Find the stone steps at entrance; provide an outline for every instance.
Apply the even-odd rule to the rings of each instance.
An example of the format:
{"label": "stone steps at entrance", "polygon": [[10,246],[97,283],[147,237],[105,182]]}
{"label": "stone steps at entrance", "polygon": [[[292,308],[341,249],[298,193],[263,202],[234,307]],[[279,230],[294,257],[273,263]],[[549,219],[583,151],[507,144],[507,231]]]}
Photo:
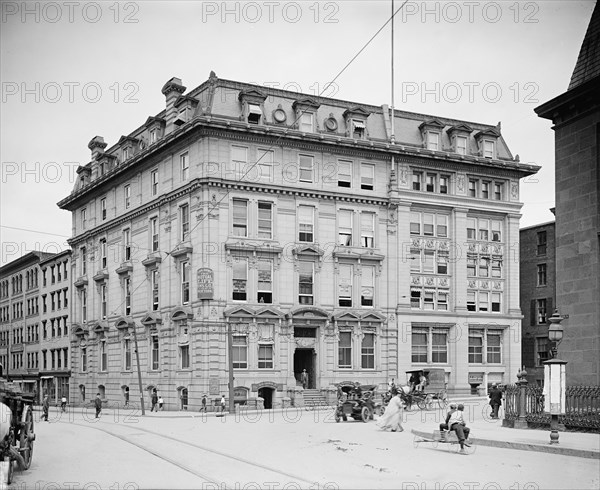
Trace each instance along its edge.
{"label": "stone steps at entrance", "polygon": [[304,401],[305,406],[326,406],[327,404],[325,396],[319,390],[315,389],[305,389],[303,393]]}

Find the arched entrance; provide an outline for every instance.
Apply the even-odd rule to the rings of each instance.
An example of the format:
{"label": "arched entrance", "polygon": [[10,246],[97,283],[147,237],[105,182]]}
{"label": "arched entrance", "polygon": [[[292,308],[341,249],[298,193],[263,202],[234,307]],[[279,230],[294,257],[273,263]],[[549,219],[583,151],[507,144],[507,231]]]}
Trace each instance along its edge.
{"label": "arched entrance", "polygon": [[258,389],[258,396],[264,399],[264,408],[267,409],[272,409],[273,407],[273,401],[275,390],[272,388],[267,387],[263,387]]}
{"label": "arched entrance", "polygon": [[297,385],[301,385],[301,374],[305,368],[308,375],[308,383],[307,388],[312,389],[316,388],[316,381],[315,376],[316,372],[315,367],[315,360],[316,354],[314,349],[310,348],[296,348],[294,354],[294,375],[296,379]]}
{"label": "arched entrance", "polygon": [[180,409],[183,410],[187,410],[188,408],[188,389],[182,386],[179,390],[180,405]]}

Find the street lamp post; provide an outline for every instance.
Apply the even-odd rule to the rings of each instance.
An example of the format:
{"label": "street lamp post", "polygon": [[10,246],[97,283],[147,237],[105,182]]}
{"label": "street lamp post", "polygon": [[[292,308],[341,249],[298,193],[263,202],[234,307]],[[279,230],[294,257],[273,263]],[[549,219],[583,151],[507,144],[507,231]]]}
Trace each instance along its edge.
{"label": "street lamp post", "polygon": [[548,331],[548,338],[553,344],[551,349],[552,355],[552,359],[548,361],[544,362],[544,409],[551,414],[550,435],[550,444],[558,444],[559,435],[558,432],[559,427],[558,416],[565,413],[566,397],[566,366],[567,362],[557,358],[557,350],[558,344],[562,341],[564,328],[560,325],[563,319],[556,308],[553,315],[549,319],[550,325]]}

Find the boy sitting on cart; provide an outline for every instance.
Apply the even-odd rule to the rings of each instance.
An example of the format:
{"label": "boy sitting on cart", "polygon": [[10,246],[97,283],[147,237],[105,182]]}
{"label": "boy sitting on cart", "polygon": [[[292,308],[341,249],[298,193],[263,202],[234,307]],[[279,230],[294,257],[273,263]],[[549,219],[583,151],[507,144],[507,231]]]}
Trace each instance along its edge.
{"label": "boy sitting on cart", "polygon": [[461,452],[464,452],[464,445],[471,446],[464,441],[469,438],[470,429],[466,427],[463,415],[464,405],[460,403],[457,407],[457,410],[451,413],[448,422],[448,426],[450,431],[454,431],[458,438],[461,450]]}

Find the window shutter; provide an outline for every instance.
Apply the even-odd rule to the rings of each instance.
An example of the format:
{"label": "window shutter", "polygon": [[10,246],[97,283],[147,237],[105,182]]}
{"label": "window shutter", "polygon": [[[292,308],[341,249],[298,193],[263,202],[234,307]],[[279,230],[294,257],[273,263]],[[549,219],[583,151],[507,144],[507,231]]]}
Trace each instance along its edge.
{"label": "window shutter", "polygon": [[531,368],[535,367],[535,339],[530,336],[525,336],[522,340],[522,359],[523,365],[527,368]]}
{"label": "window shutter", "polygon": [[531,300],[530,305],[530,325],[533,326],[537,324],[537,323],[536,300]]}
{"label": "window shutter", "polygon": [[554,311],[552,298],[550,297],[546,299],[547,309],[547,324],[550,325],[550,323],[548,319],[553,315]]}

